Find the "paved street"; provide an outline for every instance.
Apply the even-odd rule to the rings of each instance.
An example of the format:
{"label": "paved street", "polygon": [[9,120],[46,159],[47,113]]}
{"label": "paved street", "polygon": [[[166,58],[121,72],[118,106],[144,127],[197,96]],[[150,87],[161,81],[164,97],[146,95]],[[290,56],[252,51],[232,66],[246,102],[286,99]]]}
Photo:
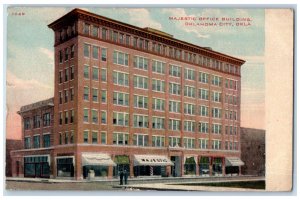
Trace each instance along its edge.
{"label": "paved street", "polygon": [[220,182],[257,181],[264,181],[264,177],[222,177],[214,178],[193,178],[171,179],[173,178],[165,179],[151,179],[153,180],[135,179],[129,180],[129,185],[125,186],[120,186],[117,179],[113,180],[108,180],[88,181],[84,180],[80,181],[70,180],[48,179],[42,179],[10,178],[6,181],[6,189],[11,191],[12,190],[24,191],[33,190],[49,190],[72,191],[130,191],[149,190],[172,191],[264,191],[255,189],[243,188],[221,187],[193,185],[195,183],[216,183]]}

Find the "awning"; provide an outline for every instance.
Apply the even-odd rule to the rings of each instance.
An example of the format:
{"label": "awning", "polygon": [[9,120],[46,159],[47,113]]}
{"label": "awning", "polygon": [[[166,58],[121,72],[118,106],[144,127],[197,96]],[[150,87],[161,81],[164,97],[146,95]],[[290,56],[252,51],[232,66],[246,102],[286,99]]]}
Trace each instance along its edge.
{"label": "awning", "polygon": [[225,165],[228,166],[240,166],[244,165],[244,163],[240,158],[236,157],[226,157],[226,161]]}
{"label": "awning", "polygon": [[174,165],[172,161],[165,156],[149,155],[134,155],[134,166],[165,166]]}
{"label": "awning", "polygon": [[116,165],[108,154],[104,154],[90,153],[86,153],[82,154],[82,166],[90,165],[111,166],[116,166]]}
{"label": "awning", "polygon": [[196,161],[194,157],[192,156],[190,157],[185,157],[185,163],[183,164],[196,164]]}

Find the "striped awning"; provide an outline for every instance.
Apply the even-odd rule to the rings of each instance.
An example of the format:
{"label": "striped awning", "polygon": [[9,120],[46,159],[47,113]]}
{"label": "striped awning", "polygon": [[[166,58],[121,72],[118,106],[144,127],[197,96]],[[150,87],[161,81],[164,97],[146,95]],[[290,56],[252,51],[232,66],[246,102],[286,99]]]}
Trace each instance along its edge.
{"label": "striped awning", "polygon": [[85,153],[83,154],[82,155],[82,166],[92,165],[95,166],[95,165],[100,166],[116,166],[115,162],[111,159],[110,155],[106,154],[92,153]]}
{"label": "striped awning", "polygon": [[165,166],[174,165],[172,161],[165,156],[149,155],[134,155],[134,166]]}
{"label": "striped awning", "polygon": [[238,157],[226,157],[226,161],[225,165],[228,166],[240,166],[244,165],[244,162]]}

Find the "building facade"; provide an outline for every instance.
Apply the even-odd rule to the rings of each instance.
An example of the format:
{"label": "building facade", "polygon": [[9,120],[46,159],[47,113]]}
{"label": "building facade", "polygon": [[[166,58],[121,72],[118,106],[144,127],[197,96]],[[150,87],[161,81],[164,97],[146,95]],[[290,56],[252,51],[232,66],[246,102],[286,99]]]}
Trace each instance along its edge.
{"label": "building facade", "polygon": [[241,127],[240,132],[241,154],[241,158],[244,162],[244,164],[241,169],[242,174],[247,175],[265,176],[265,143],[265,130],[259,129],[247,128]]}
{"label": "building facade", "polygon": [[[240,173],[240,166],[244,164],[240,159],[240,124],[241,66],[245,61],[205,48],[175,39],[172,35],[150,28],[140,28],[78,9],[75,9],[47,26],[54,31],[55,73],[53,108],[53,127],[51,149],[49,160],[50,176],[80,179],[90,177],[115,177],[122,170],[127,170],[131,177],[140,176],[217,176]],[[22,111],[22,120],[26,119]],[[42,149],[36,149],[42,155]]]}

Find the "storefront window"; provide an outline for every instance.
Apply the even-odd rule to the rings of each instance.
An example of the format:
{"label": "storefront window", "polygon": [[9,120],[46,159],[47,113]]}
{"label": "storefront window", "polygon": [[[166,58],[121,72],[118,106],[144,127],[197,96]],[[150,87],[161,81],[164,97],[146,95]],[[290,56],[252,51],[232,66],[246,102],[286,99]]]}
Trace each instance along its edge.
{"label": "storefront window", "polygon": [[199,160],[199,171],[200,169],[199,174],[202,175],[209,175],[209,157],[201,157]]}
{"label": "storefront window", "polygon": [[184,168],[184,175],[195,175],[196,173],[196,163],[194,157],[187,157],[185,161]]}
{"label": "storefront window", "polygon": [[73,158],[57,158],[57,176],[60,177],[73,177],[74,175],[74,169],[73,162]]}
{"label": "storefront window", "polygon": [[113,172],[113,176],[119,176],[119,174],[121,171],[125,171],[126,170],[129,174],[130,168],[130,166],[129,157],[125,155],[116,155],[114,159],[114,162],[118,165],[114,167]]}
{"label": "storefront window", "polygon": [[37,156],[33,157],[24,157],[24,176],[27,177],[41,177],[48,178],[50,175],[50,167],[48,161],[48,156]]}
{"label": "storefront window", "polygon": [[83,166],[83,177],[86,178],[87,178],[89,173],[92,171],[95,173],[95,177],[107,177],[108,173],[108,167],[106,166],[96,166],[86,165],[88,166]]}
{"label": "storefront window", "polygon": [[213,163],[213,175],[218,175],[222,174],[222,158],[214,158]]}

